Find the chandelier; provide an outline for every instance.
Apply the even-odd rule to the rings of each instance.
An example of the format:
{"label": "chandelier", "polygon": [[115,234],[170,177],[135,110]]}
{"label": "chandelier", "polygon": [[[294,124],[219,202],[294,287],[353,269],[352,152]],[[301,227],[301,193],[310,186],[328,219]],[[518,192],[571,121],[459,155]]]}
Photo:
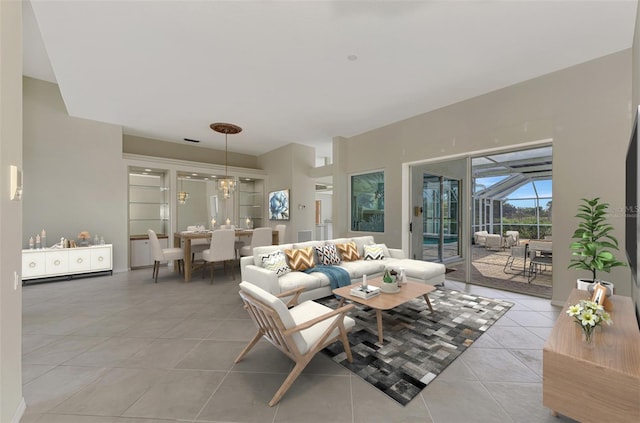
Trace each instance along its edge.
{"label": "chandelier", "polygon": [[222,191],[224,199],[229,199],[234,191],[236,186],[236,180],[232,177],[228,177],[228,162],[227,158],[228,154],[228,139],[227,141],[228,134],[236,134],[242,131],[242,128],[236,125],[228,123],[214,123],[209,126],[214,131],[225,134],[225,175],[224,179],[218,179],[218,190]]}
{"label": "chandelier", "polygon": [[180,182],[180,193],[179,191],[177,197],[179,204],[185,204],[187,201],[189,197],[189,193],[184,191],[183,188],[183,180],[181,177]]}

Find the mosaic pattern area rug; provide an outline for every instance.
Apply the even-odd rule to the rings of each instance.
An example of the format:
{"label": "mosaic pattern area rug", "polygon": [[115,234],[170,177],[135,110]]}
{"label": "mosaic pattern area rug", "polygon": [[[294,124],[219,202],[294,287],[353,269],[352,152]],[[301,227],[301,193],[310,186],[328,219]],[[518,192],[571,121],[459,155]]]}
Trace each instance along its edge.
{"label": "mosaic pattern area rug", "polygon": [[[379,345],[375,310],[357,303],[350,316],[356,320],[356,325],[348,335],[353,355],[353,363],[348,362],[342,345],[339,341],[326,348],[323,352],[342,365],[404,406],[409,402],[507,311],[514,305],[509,302],[485,298],[457,291],[440,288],[428,294],[435,312],[431,313],[424,299],[415,299],[397,308],[382,312],[384,344]],[[332,297],[316,301],[337,309],[338,300]]]}

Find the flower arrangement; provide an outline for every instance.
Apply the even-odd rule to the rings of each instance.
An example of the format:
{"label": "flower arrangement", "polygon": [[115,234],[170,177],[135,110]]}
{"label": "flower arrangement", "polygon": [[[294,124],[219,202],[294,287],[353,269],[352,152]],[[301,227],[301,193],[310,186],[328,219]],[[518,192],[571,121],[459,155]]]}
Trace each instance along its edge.
{"label": "flower arrangement", "polygon": [[590,344],[593,331],[596,327],[600,325],[604,322],[610,325],[613,323],[608,312],[604,310],[603,306],[593,301],[587,300],[582,300],[577,304],[569,306],[569,307],[566,313],[575,319],[576,323],[580,326],[584,333],[586,342]]}
{"label": "flower arrangement", "polygon": [[91,238],[91,236],[89,232],[87,231],[81,231],[78,236],[78,238],[86,241],[87,240]]}

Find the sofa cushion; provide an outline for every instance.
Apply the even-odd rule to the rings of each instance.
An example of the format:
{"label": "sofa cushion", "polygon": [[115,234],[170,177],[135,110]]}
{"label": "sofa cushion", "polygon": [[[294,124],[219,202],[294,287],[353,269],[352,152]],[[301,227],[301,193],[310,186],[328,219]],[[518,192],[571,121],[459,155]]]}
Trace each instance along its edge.
{"label": "sofa cushion", "polygon": [[292,270],[299,271],[305,270],[310,268],[315,267],[314,254],[314,247],[305,247],[307,248],[293,249],[286,249],[285,253],[288,259],[289,265]]}
{"label": "sofa cushion", "polygon": [[363,260],[381,260],[385,258],[385,255],[382,246],[384,244],[374,244],[370,245],[364,245],[364,249]]}
{"label": "sofa cushion", "polygon": [[283,292],[301,287],[304,287],[306,291],[315,289],[330,285],[330,282],[327,276],[319,272],[308,273],[302,272],[290,272],[277,279],[281,292]]}
{"label": "sofa cushion", "polygon": [[335,245],[333,244],[327,244],[327,245],[315,247],[318,259],[318,263],[322,265],[331,265],[340,264],[341,260],[340,254],[339,254]]}
{"label": "sofa cushion", "polygon": [[357,249],[358,252],[361,257],[364,255],[364,245],[371,245],[375,243],[374,238],[373,236],[359,236],[361,237],[356,237],[352,238],[352,241],[356,243]]}
{"label": "sofa cushion", "polygon": [[[313,301],[306,301],[290,310],[290,314],[297,325],[302,324],[314,318],[333,311],[333,310],[323,305]],[[305,330],[298,332],[305,342],[306,351],[299,347],[301,354],[307,352],[310,348],[314,346],[324,333],[339,317],[335,316],[318,323]],[[355,326],[355,320],[345,315],[343,322],[344,326],[347,331]],[[337,337],[339,334],[339,329],[336,327],[328,337]],[[295,344],[298,344],[297,339]]]}
{"label": "sofa cushion", "polygon": [[268,254],[261,254],[260,257],[264,268],[268,270],[274,271],[279,277],[291,271],[291,268],[288,266],[285,255],[281,250],[277,250],[273,252]]}
{"label": "sofa cushion", "polygon": [[440,263],[427,262],[418,260],[406,259],[399,259],[394,261],[390,267],[397,270],[401,268],[405,269],[407,277],[422,280],[428,280],[441,274],[445,273],[446,269],[445,265]]}
{"label": "sofa cushion", "polygon": [[279,245],[274,245],[254,247],[253,252],[254,264],[259,267],[264,267],[261,260],[260,255],[272,253],[273,252],[279,250],[283,251],[288,248],[292,248],[294,244],[283,244]]}
{"label": "sofa cushion", "polygon": [[352,279],[357,279],[361,277],[365,274],[370,275],[378,274],[384,271],[385,267],[385,262],[381,260],[370,261],[360,260],[348,262],[343,261],[339,266],[347,271]]}
{"label": "sofa cushion", "polygon": [[357,250],[357,247],[355,242],[352,241],[347,243],[341,244],[336,244],[337,249],[340,251],[341,255],[343,261],[352,261],[359,260],[360,256]]}

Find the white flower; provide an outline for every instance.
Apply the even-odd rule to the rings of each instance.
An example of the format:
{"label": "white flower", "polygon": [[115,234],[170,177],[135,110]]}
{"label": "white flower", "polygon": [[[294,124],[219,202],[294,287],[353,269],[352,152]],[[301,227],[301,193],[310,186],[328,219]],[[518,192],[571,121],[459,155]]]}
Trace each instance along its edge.
{"label": "white flower", "polygon": [[570,316],[572,317],[578,315],[583,309],[581,305],[579,304],[574,305],[570,306],[566,313]]}
{"label": "white flower", "polygon": [[592,311],[587,309],[582,312],[579,316],[582,325],[585,326],[587,325],[594,326],[596,325],[596,317],[592,312]]}

